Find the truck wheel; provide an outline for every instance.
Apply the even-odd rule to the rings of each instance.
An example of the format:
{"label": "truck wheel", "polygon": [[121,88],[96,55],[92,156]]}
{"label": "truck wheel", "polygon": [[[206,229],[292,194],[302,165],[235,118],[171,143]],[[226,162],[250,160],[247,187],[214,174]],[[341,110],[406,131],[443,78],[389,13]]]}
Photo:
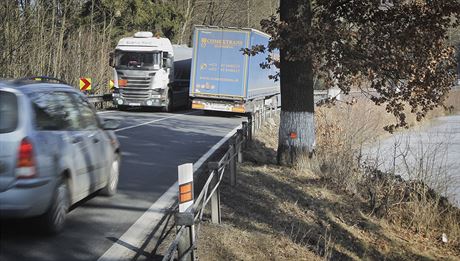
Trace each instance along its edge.
{"label": "truck wheel", "polygon": [[174,108],[174,102],[172,92],[168,92],[168,95],[167,104],[164,108],[163,106],[163,111],[166,112],[173,112]]}
{"label": "truck wheel", "polygon": [[101,190],[101,194],[105,196],[112,196],[116,194],[119,178],[119,173],[120,161],[119,157],[116,153],[112,162],[107,178],[107,183],[105,187]]}
{"label": "truck wheel", "polygon": [[59,233],[63,229],[66,220],[66,216],[70,206],[70,195],[68,186],[67,182],[63,178],[58,184],[54,192],[52,203],[48,210],[44,215],[40,217],[40,220],[46,233],[54,235]]}

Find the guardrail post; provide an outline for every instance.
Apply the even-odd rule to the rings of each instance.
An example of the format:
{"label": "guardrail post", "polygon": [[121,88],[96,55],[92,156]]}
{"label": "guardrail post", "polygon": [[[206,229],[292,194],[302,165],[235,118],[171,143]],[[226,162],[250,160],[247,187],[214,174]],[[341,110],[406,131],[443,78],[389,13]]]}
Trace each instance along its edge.
{"label": "guardrail post", "polygon": [[230,185],[233,186],[237,185],[236,184],[236,160],[237,154],[236,145],[236,141],[233,137],[230,141],[229,150],[229,156],[230,154],[229,163],[230,181]]}
{"label": "guardrail post", "polygon": [[248,122],[244,121],[243,123],[242,121],[242,138],[244,147],[246,147],[246,145],[248,138]]}
{"label": "guardrail post", "polygon": [[195,260],[194,245],[195,240],[194,225],[194,210],[192,209],[194,201],[193,190],[193,164],[189,163],[178,166],[178,174],[179,192],[178,196],[179,200],[179,211],[176,215],[176,229],[178,230],[184,225],[184,230],[180,238],[177,246],[178,256],[180,260],[184,260],[191,261]]}
{"label": "guardrail post", "polygon": [[238,163],[242,163],[243,161],[242,147],[245,142],[245,139],[243,129],[239,129],[238,131],[237,129],[237,135],[238,139],[237,142],[236,147],[238,159]]}
{"label": "guardrail post", "polygon": [[264,121],[265,123],[266,117],[266,107],[264,103],[262,107],[262,112],[261,125],[262,125]]}
{"label": "guardrail post", "polygon": [[251,141],[252,139],[252,134],[254,130],[254,120],[253,115],[252,113],[248,115],[249,126],[248,131],[248,140]]}
{"label": "guardrail post", "polygon": [[[212,223],[216,224],[220,224],[221,222],[221,218],[220,197],[220,190],[218,186],[215,191],[211,196],[211,219]],[[219,177],[219,167],[217,162],[210,162],[208,166],[213,171],[215,171],[215,174],[210,184],[210,190],[214,189],[218,183]]]}
{"label": "guardrail post", "polygon": [[258,111],[257,114],[257,130],[259,130],[261,126],[259,125],[262,125],[262,119],[263,109],[262,109]]}
{"label": "guardrail post", "polygon": [[270,118],[268,119],[272,118],[272,107],[273,107],[271,103],[267,108],[268,113],[267,114],[267,118]]}

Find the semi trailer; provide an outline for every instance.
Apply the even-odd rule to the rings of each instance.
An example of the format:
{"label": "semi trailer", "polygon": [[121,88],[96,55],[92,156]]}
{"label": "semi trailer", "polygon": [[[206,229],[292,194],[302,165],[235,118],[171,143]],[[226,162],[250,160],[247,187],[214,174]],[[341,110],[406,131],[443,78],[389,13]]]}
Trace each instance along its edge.
{"label": "semi trailer", "polygon": [[[270,37],[266,34],[254,29],[245,29],[202,26],[196,26],[193,35],[193,46],[192,67],[190,83],[190,97],[192,104],[192,109],[211,111],[221,111],[239,113],[256,113],[268,106],[277,107],[279,103],[280,92],[279,81],[275,81],[268,76],[277,74],[277,68],[262,69],[260,65],[266,61],[268,53],[259,53],[253,56],[243,54],[242,49],[260,45],[267,47]],[[275,59],[280,56],[277,51],[270,54]]]}

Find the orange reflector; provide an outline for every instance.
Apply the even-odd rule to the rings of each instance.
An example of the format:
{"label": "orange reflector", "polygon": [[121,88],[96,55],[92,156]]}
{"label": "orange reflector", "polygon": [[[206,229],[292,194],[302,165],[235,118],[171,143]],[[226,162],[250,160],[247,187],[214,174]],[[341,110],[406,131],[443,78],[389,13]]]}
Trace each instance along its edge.
{"label": "orange reflector", "polygon": [[245,108],[243,107],[232,107],[232,112],[243,113],[245,113]]}
{"label": "orange reflector", "polygon": [[128,81],[124,79],[119,79],[118,81],[118,85],[119,87],[123,87],[127,86]]}
{"label": "orange reflector", "polygon": [[192,184],[190,183],[186,183],[188,184],[184,184],[180,186],[180,191],[181,195],[183,193],[187,193],[192,191]]}
{"label": "orange reflector", "polygon": [[193,183],[191,182],[183,184],[182,183],[179,187],[179,203],[184,203],[193,200]]}
{"label": "orange reflector", "polygon": [[186,192],[188,193],[180,194],[179,199],[179,203],[184,203],[192,200],[193,199],[192,194],[192,192]]}
{"label": "orange reflector", "polygon": [[297,133],[293,132],[290,133],[290,138],[293,139],[297,139]]}
{"label": "orange reflector", "polygon": [[204,104],[194,103],[192,103],[192,108],[195,109],[204,109],[205,108]]}

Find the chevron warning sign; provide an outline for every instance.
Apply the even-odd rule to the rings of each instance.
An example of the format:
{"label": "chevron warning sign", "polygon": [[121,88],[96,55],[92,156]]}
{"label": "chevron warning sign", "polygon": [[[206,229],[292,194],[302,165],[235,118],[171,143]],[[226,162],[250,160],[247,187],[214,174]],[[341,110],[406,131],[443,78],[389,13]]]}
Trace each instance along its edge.
{"label": "chevron warning sign", "polygon": [[80,91],[86,91],[91,90],[91,78],[80,78]]}
{"label": "chevron warning sign", "polygon": [[114,88],[114,80],[109,80],[109,88],[112,89]]}

